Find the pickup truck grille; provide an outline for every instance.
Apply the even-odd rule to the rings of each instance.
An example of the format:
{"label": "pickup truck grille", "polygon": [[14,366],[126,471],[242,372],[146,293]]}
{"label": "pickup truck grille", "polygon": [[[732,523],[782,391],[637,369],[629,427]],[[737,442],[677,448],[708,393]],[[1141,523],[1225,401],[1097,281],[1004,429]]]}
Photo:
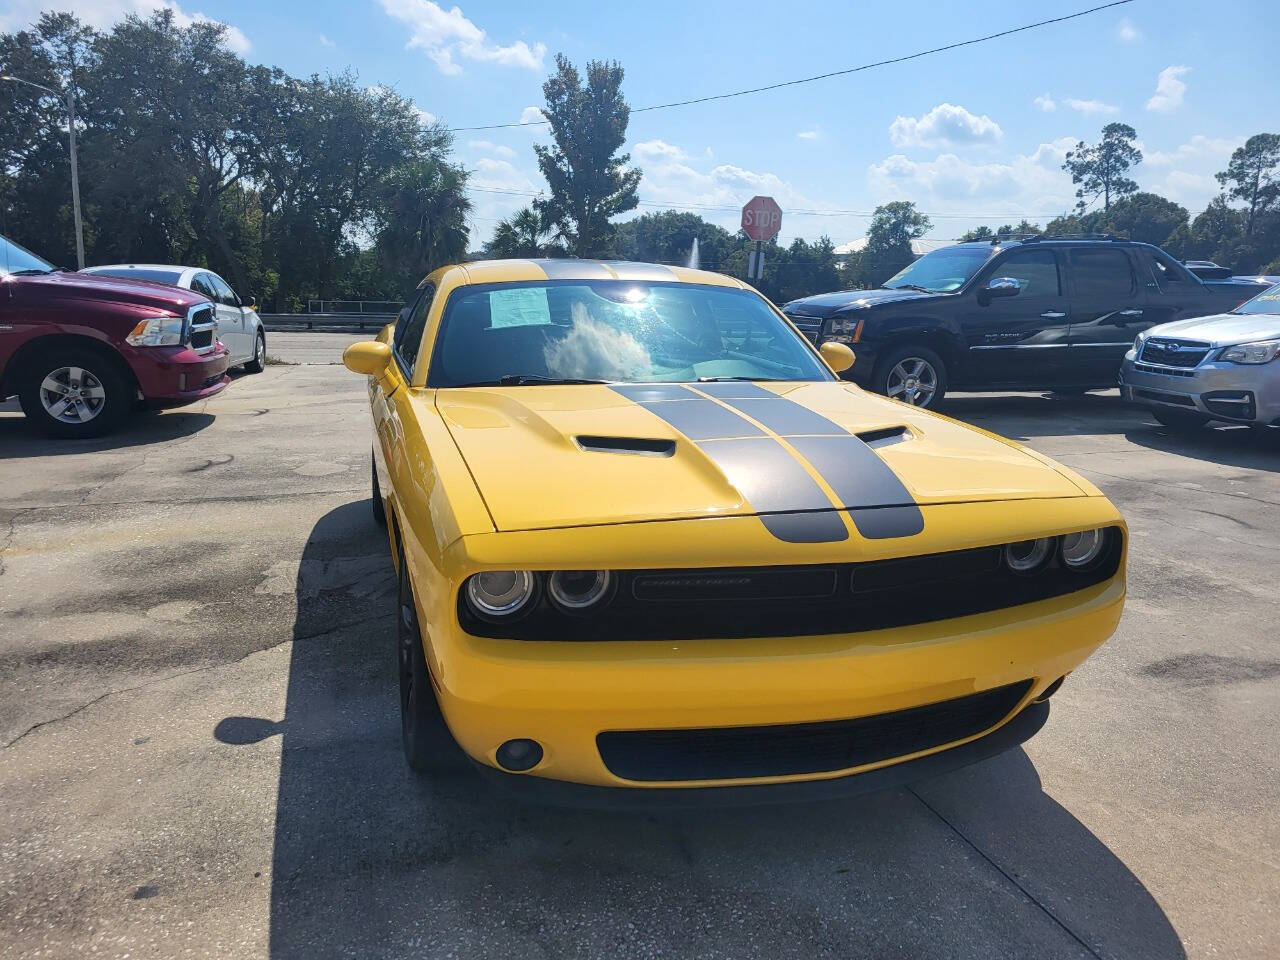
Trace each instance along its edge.
{"label": "pickup truck grille", "polygon": [[1210,345],[1203,342],[1151,337],[1144,342],[1140,360],[1144,363],[1183,368],[1197,367],[1209,352]]}
{"label": "pickup truck grille", "polygon": [[799,329],[801,333],[815,345],[819,343],[823,322],[821,318],[795,314],[787,314],[788,318]]}
{"label": "pickup truck grille", "polygon": [[197,354],[206,354],[212,352],[215,346],[217,323],[212,305],[204,304],[193,308],[189,313],[188,325],[190,346]]}

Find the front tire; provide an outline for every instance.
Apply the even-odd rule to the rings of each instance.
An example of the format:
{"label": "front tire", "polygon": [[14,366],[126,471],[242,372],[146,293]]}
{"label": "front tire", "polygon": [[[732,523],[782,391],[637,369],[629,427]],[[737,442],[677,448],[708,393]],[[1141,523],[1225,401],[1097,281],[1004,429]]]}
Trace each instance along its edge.
{"label": "front tire", "polygon": [[28,370],[19,385],[19,400],[25,415],[44,433],[58,438],[77,439],[97,437],[114,430],[131,410],[134,396],[131,383],[110,358],[95,350],[73,347],[51,350],[27,361]]}
{"label": "front tire", "polygon": [[255,350],[253,358],[243,365],[244,370],[254,374],[263,372],[266,364],[266,351],[265,336],[260,329],[255,338]]}
{"label": "front tire", "polygon": [[929,409],[935,408],[945,395],[948,382],[948,374],[945,363],[935,351],[923,346],[906,346],[889,351],[879,362],[873,375],[872,386],[876,392],[911,405]]}
{"label": "front tire", "polygon": [[410,768],[418,773],[443,772],[461,767],[463,755],[447,726],[438,704],[426,664],[415,602],[404,553],[402,548],[399,554],[399,576],[397,618],[397,642],[402,724],[402,745],[405,758]]}
{"label": "front tire", "polygon": [[1200,429],[1211,419],[1204,414],[1168,409],[1152,409],[1148,410],[1156,420],[1169,429],[1179,431],[1192,431]]}

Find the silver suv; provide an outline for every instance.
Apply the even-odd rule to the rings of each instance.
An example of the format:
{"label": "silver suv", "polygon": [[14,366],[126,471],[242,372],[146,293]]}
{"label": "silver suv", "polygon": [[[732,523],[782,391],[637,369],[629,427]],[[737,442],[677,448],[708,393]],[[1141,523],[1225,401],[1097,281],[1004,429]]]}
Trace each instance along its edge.
{"label": "silver suv", "polygon": [[1279,283],[1230,312],[1154,326],[1142,332],[1124,358],[1120,375],[1122,397],[1147,407],[1160,423],[1173,427],[1196,427],[1212,420],[1261,426],[1280,426],[1280,293]]}

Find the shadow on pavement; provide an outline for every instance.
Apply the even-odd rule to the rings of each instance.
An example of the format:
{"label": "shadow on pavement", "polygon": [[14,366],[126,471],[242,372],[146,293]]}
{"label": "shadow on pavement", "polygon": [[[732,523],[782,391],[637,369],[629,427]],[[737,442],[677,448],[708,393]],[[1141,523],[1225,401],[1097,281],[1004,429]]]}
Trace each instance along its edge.
{"label": "shadow on pavement", "polygon": [[272,957],[796,957],[1183,957],[1179,938],[1157,903],[1130,871],[1084,826],[1042,791],[1035,769],[1021,750],[912,788],[824,804],[655,815],[536,808],[489,790],[472,771],[421,780],[409,773],[400,753],[394,642],[394,582],[384,534],[371,523],[368,500],[334,509],[314,526],[299,571],[297,617],[283,721],[228,717],[214,731],[225,744],[254,744],[279,733],[282,741],[272,877],[270,943]]}
{"label": "shadow on pavement", "polygon": [[211,414],[180,409],[168,411],[144,410],[135,411],[117,430],[103,437],[81,440],[68,440],[48,437],[36,430],[22,414],[15,401],[0,404],[0,459],[29,458],[119,450],[165,442],[189,436],[209,427],[216,418]]}

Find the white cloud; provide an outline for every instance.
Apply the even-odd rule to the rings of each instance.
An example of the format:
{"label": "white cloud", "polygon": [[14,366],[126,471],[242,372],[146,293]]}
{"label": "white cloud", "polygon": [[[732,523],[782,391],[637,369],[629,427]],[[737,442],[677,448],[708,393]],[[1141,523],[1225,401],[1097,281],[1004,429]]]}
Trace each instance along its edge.
{"label": "white cloud", "polygon": [[961,106],[945,103],[936,106],[921,117],[898,116],[891,124],[889,129],[891,141],[897,147],[934,147],[959,144],[982,143],[994,143],[1002,138],[1003,133],[998,124],[987,115],[977,116]]}
{"label": "white cloud", "polygon": [[1181,106],[1187,85],[1179,78],[1190,70],[1189,66],[1168,66],[1158,74],[1156,92],[1147,102],[1146,109],[1150,111],[1167,112]]}
{"label": "white cloud", "polygon": [[516,156],[516,151],[508,146],[497,144],[491,141],[485,140],[469,140],[467,144],[469,148],[492,154],[507,159],[514,159]]}
{"label": "white cloud", "polygon": [[898,153],[868,167],[868,179],[876,203],[902,199],[913,200],[927,212],[943,214],[980,213],[994,211],[995,215],[1014,219],[1024,216],[1034,219],[1056,211],[1065,211],[1074,204],[1074,192],[1069,179],[1060,170],[1066,151],[1073,148],[1075,141],[1071,136],[1040,144],[1033,153],[1017,155],[1005,162],[970,162],[950,153],[944,153],[929,161],[916,161]]}
{"label": "white cloud", "polygon": [[1144,163],[1149,166],[1162,166],[1210,163],[1216,169],[1223,168],[1233,151],[1244,144],[1244,138],[1213,138],[1197,133],[1187,141],[1170,151],[1147,150],[1143,146]]}
{"label": "white cloud", "polygon": [[801,140],[812,141],[819,139],[819,132],[815,130],[804,130],[796,133],[796,137]]}
{"label": "white cloud", "polygon": [[1056,111],[1057,107],[1056,101],[1047,93],[1039,96],[1035,97],[1033,102],[1042,112],[1052,112]]}
{"label": "white cloud", "polygon": [[1072,109],[1087,115],[1098,114],[1114,114],[1119,112],[1119,107],[1097,100],[1087,100],[1072,98],[1067,98],[1062,101]]}
{"label": "white cloud", "polygon": [[438,118],[434,113],[418,108],[415,104],[414,108],[421,122],[426,125],[434,124]]}
{"label": "white cloud", "polygon": [[[74,13],[85,24],[100,29],[106,29],[130,14],[146,17],[161,8],[172,11],[175,24],[184,28],[196,23],[221,23],[226,26],[225,41],[230,49],[243,55],[251,49],[250,41],[240,29],[200,12],[187,13],[173,0],[78,0],[74,5]],[[0,9],[0,31],[24,29],[37,21],[42,11],[57,5],[45,0],[14,0]]]}
{"label": "white cloud", "polygon": [[653,160],[683,162],[686,156],[683,150],[678,147],[659,139],[638,142],[631,150],[632,154],[640,160]]}
{"label": "white cloud", "polygon": [[322,47],[333,48],[336,46],[335,42],[322,33],[318,35],[318,41]]}
{"label": "white cloud", "polygon": [[1143,34],[1133,23],[1128,17],[1124,17],[1118,23],[1116,27],[1116,36],[1121,42],[1128,43],[1135,43],[1143,40]]}
{"label": "white cloud", "polygon": [[545,44],[535,43],[531,48],[525,41],[517,41],[505,46],[489,42],[486,32],[465,16],[457,5],[447,11],[431,0],[381,0],[382,7],[388,15],[408,25],[413,32],[405,47],[422,49],[443,74],[458,74],[463,71],[456,58],[541,70],[546,51]]}

